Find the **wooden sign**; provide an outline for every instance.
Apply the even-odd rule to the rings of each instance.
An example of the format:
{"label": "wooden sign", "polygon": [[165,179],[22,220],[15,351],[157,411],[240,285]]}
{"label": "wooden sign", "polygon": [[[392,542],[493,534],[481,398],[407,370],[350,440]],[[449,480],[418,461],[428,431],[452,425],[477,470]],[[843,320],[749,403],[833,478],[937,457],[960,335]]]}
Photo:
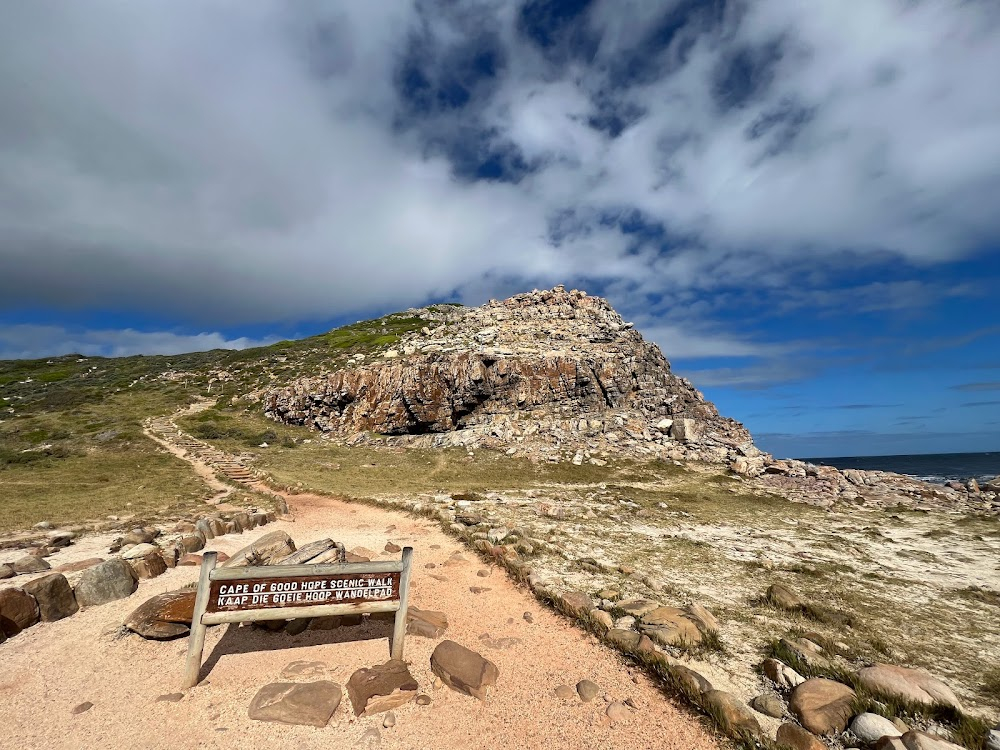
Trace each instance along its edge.
{"label": "wooden sign", "polygon": [[391,658],[402,659],[405,632],[412,548],[405,547],[400,561],[251,567],[216,568],[216,552],[206,552],[203,557],[189,644],[184,680],[184,689],[197,685],[202,660],[207,626],[215,624],[367,613],[396,612],[391,644]]}

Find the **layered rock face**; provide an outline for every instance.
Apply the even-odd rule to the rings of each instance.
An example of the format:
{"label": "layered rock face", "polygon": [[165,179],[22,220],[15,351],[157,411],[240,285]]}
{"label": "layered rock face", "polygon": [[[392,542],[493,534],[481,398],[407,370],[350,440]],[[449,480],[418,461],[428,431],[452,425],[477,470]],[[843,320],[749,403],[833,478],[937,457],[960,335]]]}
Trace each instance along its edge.
{"label": "layered rock face", "polygon": [[305,378],[265,394],[265,414],[279,421],[312,426],[329,434],[361,441],[361,432],[388,435],[429,436],[432,444],[484,445],[546,444],[567,449],[646,453],[663,451],[685,457],[719,460],[759,456],[748,431],[739,423],[723,417],[686,379],[675,376],[658,347],[645,341],[604,299],[559,286],[452,313],[444,323],[407,336],[372,362],[355,361],[355,365],[321,377]]}

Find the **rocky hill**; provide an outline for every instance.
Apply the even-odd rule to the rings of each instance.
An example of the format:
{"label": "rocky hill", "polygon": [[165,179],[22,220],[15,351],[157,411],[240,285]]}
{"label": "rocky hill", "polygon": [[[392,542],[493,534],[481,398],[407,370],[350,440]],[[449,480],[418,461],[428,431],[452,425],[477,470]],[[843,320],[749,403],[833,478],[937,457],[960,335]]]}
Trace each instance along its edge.
{"label": "rocky hill", "polygon": [[280,422],[310,425],[332,436],[357,443],[374,434],[412,437],[409,442],[499,448],[558,457],[568,452],[577,461],[600,462],[603,454],[647,455],[716,461],[763,460],[749,433],[740,423],[722,416],[689,381],[674,374],[657,345],[648,342],[602,298],[561,287],[523,294],[475,308],[456,308],[439,324],[404,335],[395,345],[372,356],[354,355],[345,368],[317,377],[305,377],[265,393],[265,414]]}

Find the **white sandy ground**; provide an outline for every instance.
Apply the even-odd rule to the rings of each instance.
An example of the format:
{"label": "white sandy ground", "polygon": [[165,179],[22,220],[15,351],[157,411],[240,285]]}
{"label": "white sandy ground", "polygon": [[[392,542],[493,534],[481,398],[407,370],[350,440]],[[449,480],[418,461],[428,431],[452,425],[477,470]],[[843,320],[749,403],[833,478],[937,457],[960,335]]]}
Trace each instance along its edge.
{"label": "white sandy ground", "polygon": [[[202,685],[187,691],[179,702],[157,702],[157,696],[178,692],[188,638],[167,642],[146,641],[133,633],[122,637],[118,629],[126,615],[149,597],[197,580],[197,567],[176,568],[155,579],[141,582],[137,592],[125,600],[87,609],[56,623],[41,623],[0,645],[0,748],[56,750],[60,748],[182,749],[189,748],[396,748],[436,750],[440,748],[607,748],[696,750],[721,746],[692,714],[662,694],[644,674],[510,582],[499,568],[483,579],[476,572],[488,567],[431,523],[387,510],[308,495],[291,497],[295,519],[211,541],[207,549],[231,552],[273,529],[284,529],[300,544],[327,536],[353,547],[382,550],[387,541],[415,547],[411,603],[422,608],[445,611],[451,624],[444,636],[475,649],[499,665],[500,679],[485,703],[441,687],[433,689],[428,657],[439,640],[407,636],[405,657],[422,690],[434,699],[427,707],[412,702],[395,710],[397,725],[383,729],[383,715],[354,719],[347,693],[329,725],[323,729],[251,721],[246,710],[258,688],[277,679],[286,665],[297,660],[322,661],[342,688],[353,670],[388,660],[388,623],[293,636],[228,625],[208,629]],[[600,698],[591,703],[556,698],[554,688],[586,678],[595,681],[613,701],[631,698],[640,708],[625,721],[611,726],[605,715],[606,701]],[[84,538],[51,559],[53,565],[105,552],[107,539]],[[87,700],[94,706],[75,716],[71,710]],[[462,553],[466,562],[448,562],[452,553]],[[488,593],[472,594],[469,586],[488,587]],[[532,612],[533,624],[523,620],[524,612]]]}

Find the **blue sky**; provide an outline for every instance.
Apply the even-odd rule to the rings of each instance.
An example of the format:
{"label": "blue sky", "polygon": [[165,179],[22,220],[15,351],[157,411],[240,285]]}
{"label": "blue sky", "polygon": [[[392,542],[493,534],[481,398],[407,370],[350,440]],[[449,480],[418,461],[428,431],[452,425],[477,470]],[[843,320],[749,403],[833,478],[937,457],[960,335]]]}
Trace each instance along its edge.
{"label": "blue sky", "polygon": [[764,449],[793,457],[1000,449],[1000,97],[993,72],[1000,68],[1000,6],[987,0],[812,0],[679,0],[327,2],[77,3],[6,3],[0,16],[0,358],[45,356],[66,351],[111,355],[261,344],[436,300],[470,303],[561,283],[607,296],[726,414],[745,422]]}

